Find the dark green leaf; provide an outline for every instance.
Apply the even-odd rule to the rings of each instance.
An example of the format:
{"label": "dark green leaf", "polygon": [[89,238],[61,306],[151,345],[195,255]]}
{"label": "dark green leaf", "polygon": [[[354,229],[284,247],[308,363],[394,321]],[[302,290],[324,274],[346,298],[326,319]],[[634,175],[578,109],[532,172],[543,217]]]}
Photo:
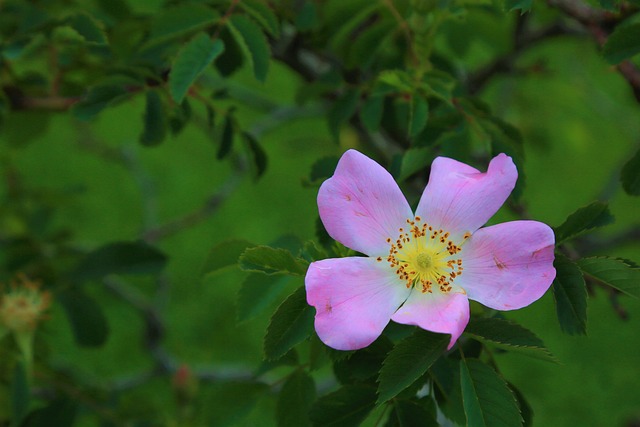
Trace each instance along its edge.
{"label": "dark green leaf", "polygon": [[286,353],[281,357],[277,359],[271,360],[263,360],[254,374],[256,378],[278,367],[283,366],[294,366],[299,365],[299,359],[298,354],[294,348]]}
{"label": "dark green leaf", "polygon": [[269,6],[262,1],[258,0],[244,0],[239,2],[239,6],[243,9],[271,35],[278,38],[280,34],[280,25],[277,17]]}
{"label": "dark green leaf", "polygon": [[541,359],[556,362],[557,360],[544,345],[541,339],[537,337],[534,333],[518,324],[511,321],[497,318],[482,318],[478,319],[471,319],[469,323],[465,329],[465,333],[482,342],[487,343],[491,343],[501,348],[511,351],[519,352],[525,354]]}
{"label": "dark green leaf", "polygon": [[312,406],[310,414],[311,419],[315,427],[354,427],[359,425],[368,415],[374,407],[376,398],[375,388],[370,386],[353,384],[355,385],[346,385],[334,392],[322,397]]}
{"label": "dark green leaf", "polygon": [[166,255],[154,247],[142,241],[134,242],[116,242],[107,244],[86,255],[79,264],[74,273],[74,278],[78,280],[98,280],[110,274],[149,275],[157,274],[162,271],[167,261]]}
{"label": "dark green leaf", "polygon": [[325,259],[329,256],[324,249],[316,244],[314,241],[308,241],[304,243],[304,245],[301,254],[307,261],[311,262],[319,260]]}
{"label": "dark green leaf", "polygon": [[105,108],[121,100],[129,93],[123,85],[103,84],[94,87],[90,89],[86,96],[72,107],[72,111],[75,116],[82,120],[88,120],[94,117]]}
{"label": "dark green leaf", "polygon": [[77,344],[88,347],[99,347],[105,343],[109,333],[109,327],[101,306],[92,298],[87,295],[79,289],[68,289],[58,294],[57,299],[62,305],[65,311],[71,326]]}
{"label": "dark green leaf", "polygon": [[582,273],[576,264],[560,254],[556,254],[554,265],[556,269],[556,277],[553,283],[553,288],[556,305],[556,309],[561,328],[565,333],[572,334],[586,334],[587,308],[587,292],[586,287]]}
{"label": "dark green leaf", "polygon": [[202,394],[200,401],[204,405],[202,409],[204,416],[208,421],[205,425],[220,427],[234,426],[243,425],[240,423],[256,404],[259,398],[269,393],[269,387],[265,384],[257,382],[248,382],[227,382],[214,384],[212,388]]}
{"label": "dark green leaf", "polygon": [[505,382],[493,369],[476,359],[462,359],[460,363],[460,376],[463,401],[468,427],[513,427],[522,426],[523,421],[514,395]]}
{"label": "dark green leaf", "polygon": [[308,265],[307,261],[294,257],[288,250],[266,246],[257,246],[252,248],[248,248],[240,257],[239,265],[243,270],[261,272],[267,274],[274,274],[278,273],[282,274],[305,275]]}
{"label": "dark green leaf", "polygon": [[627,25],[618,25],[607,39],[603,47],[603,56],[610,64],[614,65],[640,53],[640,22]]}
{"label": "dark green leaf", "polygon": [[253,244],[245,240],[239,239],[233,239],[224,241],[218,244],[211,249],[203,266],[203,274],[211,274],[227,267],[237,265],[240,255],[248,248],[254,246]]}
{"label": "dark green leaf", "polygon": [[295,24],[298,30],[303,31],[310,30],[317,26],[319,22],[318,17],[317,7],[314,1],[304,1],[296,17]]}
{"label": "dark green leaf", "polygon": [[292,426],[301,427],[305,427],[310,425],[309,414],[309,410],[316,398],[316,390],[314,380],[309,374],[302,370],[296,370],[293,374],[289,376],[283,385],[282,389],[279,394],[276,409],[276,419],[278,427],[288,427]]}
{"label": "dark green leaf", "polygon": [[46,406],[35,410],[29,417],[24,427],[49,427],[53,426],[58,427],[73,427],[76,416],[78,403],[71,399],[66,397],[59,397],[52,401]]}
{"label": "dark green leaf", "polygon": [[640,196],[640,149],[635,154],[623,167],[621,173],[621,180],[623,188],[628,195]]}
{"label": "dark green leaf", "polygon": [[509,383],[508,386],[512,391],[516,397],[523,421],[523,427],[532,427],[533,423],[533,418],[534,414],[533,410],[527,401],[524,396],[513,384]]}
{"label": "dark green leaf", "polygon": [[343,124],[344,123],[349,120],[354,113],[356,109],[359,98],[359,91],[356,89],[349,89],[333,103],[327,115],[329,128],[336,140],[339,138],[340,129]]}
{"label": "dark green leaf", "polygon": [[220,141],[220,145],[217,152],[216,156],[218,160],[225,158],[231,151],[233,145],[234,135],[234,120],[232,111],[230,108],[227,112],[221,134]]}
{"label": "dark green leaf", "polygon": [[19,426],[27,415],[29,411],[31,397],[29,383],[27,368],[24,363],[20,362],[15,365],[12,376],[11,385],[11,407],[13,415],[14,426]]}
{"label": "dark green leaf", "polygon": [[332,176],[336,168],[339,158],[336,156],[331,156],[327,157],[324,157],[317,160],[313,163],[310,174],[309,179],[311,183],[318,183]]}
{"label": "dark green leaf", "polygon": [[606,203],[597,201],[579,209],[570,215],[563,224],[555,228],[556,245],[592,230],[612,223],[614,219],[610,212]]}
{"label": "dark green leaf", "polygon": [[337,379],[343,384],[350,383],[359,383],[364,382],[378,375],[383,362],[389,352],[394,347],[389,339],[384,336],[382,336],[365,348],[356,351],[344,359],[334,361],[334,372]]}
{"label": "dark green leaf", "polygon": [[85,12],[81,12],[70,16],[64,21],[76,31],[89,43],[99,45],[106,45],[108,41],[101,24],[97,22],[94,18]]}
{"label": "dark green leaf", "polygon": [[260,178],[266,170],[268,162],[267,156],[264,150],[258,142],[251,134],[247,132],[243,132],[242,136],[245,141],[247,145],[252,162],[254,172],[253,174],[256,179]]}
{"label": "dark green leaf", "polygon": [[167,122],[163,104],[157,91],[153,90],[149,90],[146,94],[146,105],[144,117],[144,129],[142,134],[140,137],[140,142],[144,145],[151,146],[157,145],[163,141],[166,135]]}
{"label": "dark green leaf", "polygon": [[465,418],[460,383],[460,372],[459,361],[451,358],[440,357],[431,367],[430,372],[434,385],[434,396],[436,400],[438,408],[449,419],[453,421],[458,425],[465,425]]}
{"label": "dark green leaf", "polygon": [[434,414],[430,412],[422,405],[414,401],[402,399],[394,399],[392,407],[393,408],[385,425],[385,427],[438,427],[439,425]]}
{"label": "dark green leaf", "polygon": [[594,257],[590,258],[584,258],[577,261],[578,266],[582,271],[589,276],[632,297],[640,298],[640,269],[634,268],[622,260],[604,257]]}
{"label": "dark green leaf", "polygon": [[190,3],[178,6],[166,8],[162,8],[159,13],[154,16],[151,25],[149,40],[145,46],[149,46],[167,42],[167,41],[181,37],[193,32],[203,29],[212,25],[218,21],[219,17],[218,13],[214,10],[202,4]]}
{"label": "dark green leaf", "polygon": [[237,312],[237,319],[239,323],[250,319],[260,314],[274,303],[286,285],[291,279],[286,276],[278,276],[266,275],[258,273],[250,273],[243,282],[238,293]]}
{"label": "dark green leaf", "polygon": [[436,70],[426,73],[423,80],[424,84],[422,86],[429,96],[430,95],[436,97],[450,105],[452,104],[453,90],[455,89],[456,81],[449,73]]}
{"label": "dark green leaf", "polygon": [[288,297],[278,308],[272,317],[270,321],[264,341],[264,352],[267,359],[277,359],[283,355],[296,345],[308,337],[311,333],[314,315],[312,307],[307,304],[304,286],[299,288]]}
{"label": "dark green leaf", "polygon": [[384,109],[384,101],[385,97],[382,95],[370,95],[364,102],[360,110],[360,118],[364,126],[371,132],[375,132],[379,129]]}
{"label": "dark green leaf", "polygon": [[429,106],[426,99],[414,94],[411,99],[411,103],[408,134],[410,137],[414,137],[420,133],[425,127],[427,123],[429,112]]}
{"label": "dark green leaf", "polygon": [[271,52],[265,36],[256,24],[245,16],[239,15],[232,15],[227,23],[227,27],[253,69],[254,75],[259,81],[265,81],[268,71]]}
{"label": "dark green leaf", "polygon": [[177,135],[183,130],[185,126],[188,122],[191,117],[192,112],[190,104],[188,98],[185,98],[181,104],[175,105],[171,112],[169,120],[169,127],[171,131],[172,135]]}
{"label": "dark green leaf", "polygon": [[200,33],[181,48],[173,62],[171,71],[169,75],[169,87],[172,97],[177,103],[181,103],[190,87],[201,73],[214,61],[214,59],[224,51],[224,44],[220,39],[212,40],[210,36],[206,33]]}
{"label": "dark green leaf", "polygon": [[522,15],[526,12],[530,11],[534,0],[504,0],[504,9],[509,12],[515,10],[521,10]]}
{"label": "dark green leaf", "polygon": [[446,348],[451,338],[447,335],[434,333],[417,328],[412,335],[398,343],[390,353],[385,360],[379,376],[379,394],[378,403],[382,403],[392,398],[409,386],[425,373],[429,368],[442,354]]}

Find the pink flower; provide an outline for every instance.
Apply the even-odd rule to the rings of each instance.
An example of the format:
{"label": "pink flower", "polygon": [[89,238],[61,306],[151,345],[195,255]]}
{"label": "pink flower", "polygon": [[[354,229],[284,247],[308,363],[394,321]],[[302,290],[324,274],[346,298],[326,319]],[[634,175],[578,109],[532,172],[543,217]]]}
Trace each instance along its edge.
{"label": "pink flower", "polygon": [[491,160],[486,174],[450,158],[438,157],[433,162],[429,180],[414,214],[398,186],[388,172],[377,163],[355,150],[349,150],[340,159],[334,175],[322,184],[318,196],[320,217],[330,236],[346,246],[368,256],[320,260],[310,264],[305,280],[308,303],[316,308],[315,328],[321,340],[330,347],[341,350],[353,350],[368,346],[379,336],[390,320],[403,324],[416,325],[427,330],[451,335],[449,349],[458,340],[469,320],[469,298],[496,310],[512,310],[527,306],[541,297],[555,279],[554,258],[554,233],[548,225],[534,221],[515,221],[481,228],[503,204],[515,186],[517,171],[511,158],[502,153]]}

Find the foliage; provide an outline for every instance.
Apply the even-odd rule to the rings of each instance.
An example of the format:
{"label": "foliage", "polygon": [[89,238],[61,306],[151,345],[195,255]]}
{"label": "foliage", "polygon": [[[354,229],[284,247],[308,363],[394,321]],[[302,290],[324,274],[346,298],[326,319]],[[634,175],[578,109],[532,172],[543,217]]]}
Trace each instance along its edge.
{"label": "foliage", "polygon": [[[515,382],[539,361],[552,362],[539,369],[573,370],[567,347],[579,349],[591,325],[611,322],[612,340],[630,326],[618,320],[594,316],[590,308],[608,295],[611,312],[626,320],[640,292],[640,267],[630,258],[638,259],[640,168],[637,117],[640,94],[638,1],[526,0],[388,0],[378,1],[204,0],[149,2],[138,0],[67,0],[35,1],[0,1],[0,162],[4,184],[0,192],[0,277],[6,294],[18,277],[26,276],[53,298],[49,313],[34,320],[35,333],[26,337],[0,323],[0,425],[20,426],[125,425],[428,426],[432,425],[519,426],[569,419],[567,426],[581,424],[568,404],[557,419],[554,401],[534,380]],[[448,336],[392,323],[378,340],[365,349],[343,353],[321,344],[313,329],[313,308],[307,305],[303,277],[312,261],[356,255],[329,237],[317,218],[315,199],[319,185],[333,173],[340,153],[353,147],[370,154],[391,172],[411,202],[417,202],[435,156],[446,155],[483,169],[496,153],[508,153],[519,168],[519,182],[501,217],[542,220],[556,226],[556,275],[552,292],[556,315],[504,314],[504,319],[485,307],[473,306],[471,322],[456,346],[447,352]],[[639,415],[616,403],[603,412],[606,421],[637,423]],[[577,76],[559,86],[556,70],[565,67]],[[551,318],[561,338],[535,322]],[[616,366],[596,361],[603,372]],[[572,395],[585,395],[579,385]],[[616,349],[604,348],[614,358]]]}

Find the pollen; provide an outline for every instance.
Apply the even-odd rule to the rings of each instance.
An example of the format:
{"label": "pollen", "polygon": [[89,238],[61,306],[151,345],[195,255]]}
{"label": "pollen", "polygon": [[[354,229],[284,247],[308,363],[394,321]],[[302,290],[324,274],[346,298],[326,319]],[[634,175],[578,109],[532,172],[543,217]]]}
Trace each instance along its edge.
{"label": "pollen", "polygon": [[[417,216],[412,219],[406,219],[409,229],[399,228],[397,238],[388,238],[389,252],[385,259],[393,271],[405,284],[407,288],[415,288],[424,293],[432,293],[436,290],[443,293],[451,292],[456,278],[462,275],[463,267],[463,260],[455,256],[461,251],[463,242],[470,237],[470,233],[465,234],[459,244],[450,239],[451,233],[442,229],[437,229],[423,221],[421,217]],[[381,261],[384,257],[378,257],[376,261]]]}

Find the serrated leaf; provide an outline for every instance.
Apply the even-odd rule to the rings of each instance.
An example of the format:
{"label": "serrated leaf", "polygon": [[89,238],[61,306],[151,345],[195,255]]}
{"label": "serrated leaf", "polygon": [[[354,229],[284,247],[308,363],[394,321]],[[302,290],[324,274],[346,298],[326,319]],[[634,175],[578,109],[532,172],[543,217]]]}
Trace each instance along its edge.
{"label": "serrated leaf", "polygon": [[460,363],[460,378],[464,409],[467,419],[467,427],[513,427],[522,426],[523,421],[514,395],[505,382],[493,369],[476,359],[462,359]]}
{"label": "serrated leaf", "polygon": [[231,151],[233,145],[234,135],[234,125],[233,110],[230,108],[225,116],[223,127],[220,136],[220,145],[216,154],[216,158],[220,160],[226,157]]}
{"label": "serrated leaf", "polygon": [[378,392],[379,396],[378,403],[383,403],[395,396],[413,383],[426,372],[429,368],[443,353],[449,342],[449,336],[444,334],[438,334],[417,328],[412,335],[398,343],[386,358],[380,371]]}
{"label": "serrated leaf", "polygon": [[288,250],[280,248],[275,248],[267,246],[257,246],[252,248],[248,248],[239,258],[239,265],[242,270],[260,272],[266,274],[282,274],[305,275],[308,265],[306,261],[299,258],[295,258]]}
{"label": "serrated leaf", "polygon": [[84,12],[82,12],[70,16],[65,19],[65,22],[81,35],[87,43],[98,45],[106,45],[108,41],[101,24],[88,14]]}
{"label": "serrated leaf", "polygon": [[310,417],[315,427],[351,427],[358,426],[368,415],[374,408],[376,399],[375,388],[370,386],[352,384],[354,385],[346,385],[334,392],[324,396],[317,400],[315,404],[311,407]]}
{"label": "serrated leaf", "polygon": [[523,419],[523,427],[531,427],[533,424],[533,419],[534,413],[532,408],[528,402],[523,394],[512,384],[508,382],[508,386],[512,391],[516,398],[521,415]]}
{"label": "serrated leaf", "polygon": [[246,143],[250,155],[253,173],[253,175],[256,180],[260,178],[264,173],[267,169],[268,161],[266,153],[262,147],[257,140],[251,134],[247,132],[242,133],[243,138]]}
{"label": "serrated leaf", "polygon": [[577,263],[582,272],[595,279],[628,295],[636,298],[640,298],[640,269],[632,267],[622,260],[604,257],[592,257],[578,260]]}
{"label": "serrated leaf", "polygon": [[219,18],[219,14],[214,10],[202,4],[191,3],[178,6],[166,8],[162,8],[159,13],[153,17],[151,24],[149,39],[145,46],[146,47],[166,42],[186,35],[192,32],[203,29],[216,23]]}
{"label": "serrated leaf", "polygon": [[627,25],[617,25],[614,30],[607,39],[603,47],[603,55],[605,59],[609,64],[614,65],[619,63],[634,56],[640,52],[640,22]]}
{"label": "serrated leaf", "polygon": [[378,82],[383,83],[394,88],[399,92],[413,92],[413,84],[411,78],[407,72],[403,70],[385,70],[378,75],[377,80]]}
{"label": "serrated leaf", "polygon": [[62,305],[65,311],[73,332],[76,343],[82,346],[89,347],[98,347],[102,345],[106,342],[109,332],[109,328],[106,317],[100,305],[92,298],[87,295],[79,289],[68,289],[58,294],[57,299]]}
{"label": "serrated leaf", "polygon": [[330,108],[327,114],[327,118],[330,131],[337,140],[339,137],[341,126],[351,118],[356,109],[360,93],[358,89],[349,89],[338,98]]}
{"label": "serrated leaf", "polygon": [[611,214],[606,203],[597,201],[575,211],[575,212],[568,216],[564,223],[554,229],[557,245],[592,230],[609,224],[613,222],[614,218]]}
{"label": "serrated leaf", "polygon": [[638,150],[632,158],[627,162],[626,162],[621,171],[621,180],[623,188],[627,194],[635,196],[640,196],[640,150]]}
{"label": "serrated leaf", "polygon": [[126,97],[129,93],[124,86],[111,84],[102,84],[92,87],[85,97],[74,105],[71,110],[74,116],[82,120],[88,120],[93,118],[104,109],[111,105],[112,105]]}
{"label": "serrated leaf", "polygon": [[429,106],[426,100],[420,96],[414,95],[411,99],[411,104],[409,122],[408,134],[410,137],[414,137],[420,133],[426,126],[429,114]]}
{"label": "serrated leaf", "polygon": [[211,274],[228,267],[233,266],[238,264],[240,256],[246,249],[255,246],[251,242],[241,239],[230,239],[222,242],[214,246],[210,251],[205,262],[202,270],[204,274]]}
{"label": "serrated leaf", "polygon": [[280,37],[280,24],[277,17],[269,6],[261,1],[257,0],[244,0],[238,4],[243,9],[270,34],[276,38]]}
{"label": "serrated leaf", "polygon": [[369,131],[374,132],[378,131],[384,110],[384,101],[385,97],[382,95],[372,95],[365,100],[360,110],[360,118],[363,124]]}
{"label": "serrated leaf", "polygon": [[554,262],[554,266],[556,270],[556,277],[552,285],[556,304],[556,309],[558,318],[562,331],[569,334],[586,334],[587,308],[587,292],[586,287],[582,273],[576,264],[560,254],[556,254]]}
{"label": "serrated leaf", "polygon": [[482,318],[478,319],[471,319],[466,328],[464,333],[484,343],[490,343],[507,350],[521,353],[544,360],[557,362],[557,360],[544,345],[541,339],[537,337],[534,333],[520,325],[511,321],[497,318]]}
{"label": "serrated leaf", "polygon": [[306,303],[306,294],[304,286],[294,291],[278,308],[272,317],[268,326],[264,341],[264,352],[267,359],[276,359],[282,356],[297,344],[306,339],[312,332],[314,313],[312,308]]}
{"label": "serrated leaf", "polygon": [[316,392],[315,383],[313,379],[309,374],[302,370],[296,370],[293,374],[289,376],[283,385],[282,389],[279,394],[276,409],[276,421],[278,426],[283,427],[288,427],[293,426],[305,427],[310,425],[309,410],[316,398]]}
{"label": "serrated leaf", "polygon": [[11,379],[11,407],[13,418],[13,426],[19,426],[27,415],[28,414],[31,400],[31,396],[29,384],[28,372],[27,368],[23,362],[20,362],[15,365]]}
{"label": "serrated leaf", "polygon": [[143,132],[140,137],[140,143],[146,146],[152,146],[160,144],[166,136],[167,122],[163,104],[157,91],[153,90],[149,90],[146,94],[146,105],[143,120],[144,125]]}
{"label": "serrated leaf", "polygon": [[110,274],[143,275],[152,275],[160,273],[166,264],[167,260],[167,256],[154,247],[142,241],[136,241],[134,242],[115,242],[107,244],[87,254],[81,261],[73,274],[74,279],[82,281],[91,280],[98,280]]}
{"label": "serrated leaf", "polygon": [[36,410],[30,415],[24,427],[48,427],[52,426],[59,427],[73,427],[76,416],[78,403],[71,399],[66,397],[58,397],[47,405]]}
{"label": "serrated leaf", "polygon": [[280,294],[290,280],[288,276],[273,276],[256,273],[250,273],[241,285],[238,293],[237,308],[237,319],[239,323],[250,319],[260,314],[267,308],[274,304]]}
{"label": "serrated leaf", "polygon": [[403,399],[394,399],[392,407],[393,408],[385,425],[385,427],[438,427],[439,423],[433,413],[429,412],[425,407],[417,402]]}
{"label": "serrated leaf", "polygon": [[220,39],[212,40],[208,34],[204,33],[200,33],[181,48],[173,62],[169,78],[169,86],[170,92],[173,98],[177,103],[181,103],[190,87],[201,73],[224,51],[224,44]]}
{"label": "serrated leaf", "polygon": [[246,17],[241,15],[232,15],[227,22],[227,27],[250,64],[257,80],[264,82],[268,73],[269,63],[271,52],[265,36],[255,23]]}

